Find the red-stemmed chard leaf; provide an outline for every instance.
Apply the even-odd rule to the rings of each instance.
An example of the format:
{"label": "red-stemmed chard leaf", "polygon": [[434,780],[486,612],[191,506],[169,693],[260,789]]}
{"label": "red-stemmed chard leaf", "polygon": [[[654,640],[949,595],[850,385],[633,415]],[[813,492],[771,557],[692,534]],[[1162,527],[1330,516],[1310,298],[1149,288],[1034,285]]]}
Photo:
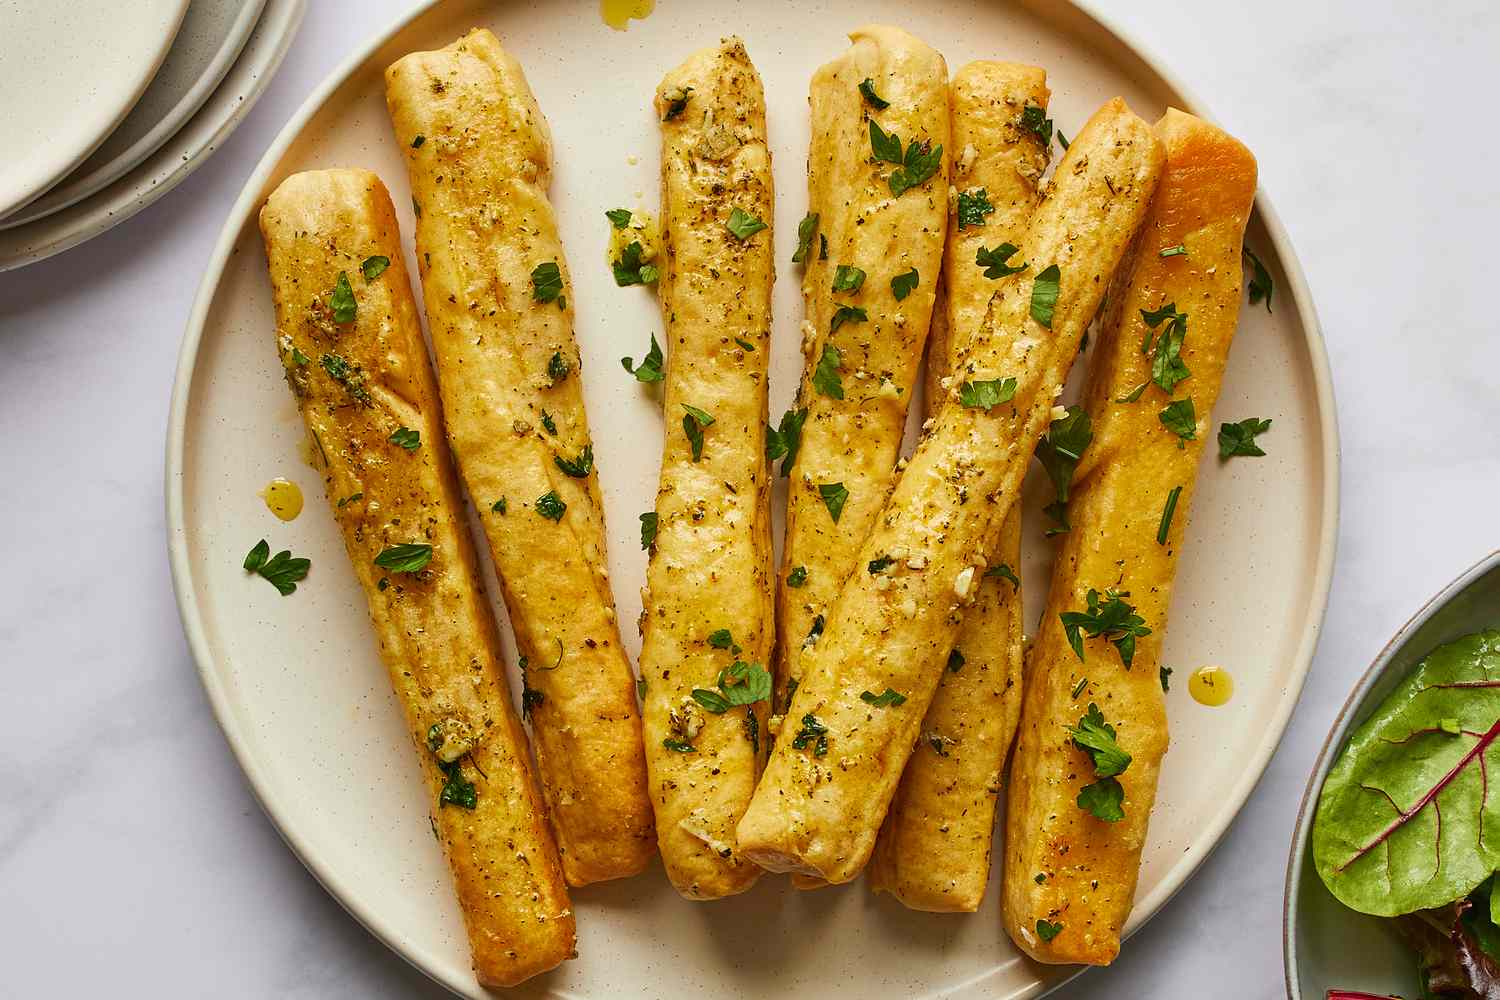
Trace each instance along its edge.
{"label": "red-stemmed chard leaf", "polygon": [[1354,734],[1330,772],[1321,793],[1312,837],[1315,866],[1332,894],[1350,908],[1373,915],[1393,916],[1442,907],[1465,897],[1500,867],[1500,786],[1500,727],[1500,631],[1489,630],[1454,641],[1431,652]]}

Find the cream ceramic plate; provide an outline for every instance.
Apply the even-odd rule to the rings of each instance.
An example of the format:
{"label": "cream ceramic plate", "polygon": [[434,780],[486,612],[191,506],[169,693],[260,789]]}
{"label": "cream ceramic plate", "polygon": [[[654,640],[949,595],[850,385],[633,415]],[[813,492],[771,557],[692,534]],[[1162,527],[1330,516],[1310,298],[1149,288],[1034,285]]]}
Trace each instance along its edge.
{"label": "cream ceramic plate", "polygon": [[305,0],[265,0],[264,8],[236,60],[199,110],[157,149],[121,177],[81,201],[10,228],[0,221],[0,271],[22,267],[61,253],[124,222],[168,193],[202,165],[247,115],[267,86],[294,38],[305,9]]}
{"label": "cream ceramic plate", "polygon": [[0,222],[0,229],[22,225],[73,205],[126,174],[169,140],[195,114],[223,80],[247,42],[262,13],[266,0],[193,0],[163,64],[132,111],[92,155],[51,190]]}
{"label": "cream ceramic plate", "polygon": [[[410,50],[442,46],[476,23],[491,27],[524,65],[555,135],[557,168],[552,193],[573,267],[587,393],[612,537],[611,565],[622,622],[636,619],[644,570],[636,514],[653,506],[662,429],[658,407],[618,366],[621,355],[637,355],[661,323],[649,293],[615,287],[604,259],[608,208],[655,204],[659,137],[647,102],[664,70],[730,31],[741,33],[766,82],[778,196],[773,412],[785,408],[797,384],[800,299],[790,257],[806,203],[807,83],[816,66],[845,49],[845,32],[869,20],[903,24],[937,46],[955,68],[978,56],[1028,60],[1048,68],[1056,122],[1071,135],[1100,101],[1120,93],[1146,117],[1193,101],[1120,38],[1074,7],[894,1],[662,2],[653,16],[620,35],[600,22],[597,3],[470,2],[424,8],[352,59],[312,96],[263,160],[229,219],[193,311],[182,354],[169,426],[167,482],[172,567],[187,633],[216,713],[254,789],[296,854],[359,921],[422,970],[456,992],[479,997],[446,868],[430,831],[421,777],[316,474],[299,459],[301,425],[275,359],[271,297],[254,216],[268,190],[295,169],[354,164],[377,169],[404,207],[408,188],[384,109],[381,70]],[[1212,850],[1262,772],[1299,693],[1321,624],[1333,555],[1338,483],[1336,429],[1323,345],[1301,273],[1276,218],[1263,199],[1248,238],[1276,276],[1275,312],[1246,307],[1216,417],[1273,417],[1266,459],[1204,460],[1164,660],[1179,669],[1169,702],[1173,732],[1131,929],[1152,916]],[[1035,997],[1075,972],[1025,962],[1000,929],[994,886],[976,916],[914,914],[858,885],[805,894],[770,876],[744,897],[708,904],[681,901],[657,868],[635,879],[576,891],[581,958],[517,991],[520,995],[594,997],[826,995]],[[313,559],[311,576],[287,599],[239,566],[259,538]],[[1186,673],[1213,662],[1233,672],[1238,691],[1228,707],[1207,709],[1187,697]],[[256,494],[274,476],[293,478],[309,494],[308,510],[292,524],[276,521]],[[1037,538],[1029,548],[1028,581],[1039,595],[1049,547]]]}
{"label": "cream ceramic plate", "polygon": [[155,74],[176,35],[189,0],[135,0],[123,4],[106,0],[69,0],[57,3],[34,0],[0,0],[0,147],[0,217],[5,216],[51,187],[91,154],[125,118]]}

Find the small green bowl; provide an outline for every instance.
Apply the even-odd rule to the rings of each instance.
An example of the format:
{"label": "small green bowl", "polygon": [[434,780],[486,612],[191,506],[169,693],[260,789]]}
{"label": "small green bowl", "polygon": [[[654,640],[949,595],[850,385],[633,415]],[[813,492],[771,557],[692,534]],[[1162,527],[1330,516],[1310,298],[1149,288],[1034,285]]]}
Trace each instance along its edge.
{"label": "small green bowl", "polygon": [[1336,988],[1412,998],[1420,995],[1415,958],[1395,933],[1389,920],[1364,915],[1346,908],[1327,891],[1314,866],[1310,842],[1317,801],[1328,772],[1352,730],[1366,719],[1434,647],[1482,629],[1500,626],[1500,552],[1495,552],[1460,576],[1429,601],[1384,648],[1349,697],[1323,745],[1302,800],[1288,863],[1284,909],[1284,964],[1289,1000],[1324,1000],[1328,990]]}

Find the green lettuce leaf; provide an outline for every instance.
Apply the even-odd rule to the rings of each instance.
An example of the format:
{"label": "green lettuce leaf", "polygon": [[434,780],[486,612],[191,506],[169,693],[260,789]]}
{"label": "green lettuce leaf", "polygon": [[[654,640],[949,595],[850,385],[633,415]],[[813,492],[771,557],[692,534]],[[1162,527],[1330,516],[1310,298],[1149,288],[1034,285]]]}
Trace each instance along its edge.
{"label": "green lettuce leaf", "polygon": [[1467,896],[1500,867],[1500,787],[1500,750],[1500,631],[1489,630],[1454,641],[1431,652],[1357,730],[1331,770],[1320,795],[1312,836],[1315,865],[1331,893],[1347,906],[1364,913],[1388,917],[1441,907]]}

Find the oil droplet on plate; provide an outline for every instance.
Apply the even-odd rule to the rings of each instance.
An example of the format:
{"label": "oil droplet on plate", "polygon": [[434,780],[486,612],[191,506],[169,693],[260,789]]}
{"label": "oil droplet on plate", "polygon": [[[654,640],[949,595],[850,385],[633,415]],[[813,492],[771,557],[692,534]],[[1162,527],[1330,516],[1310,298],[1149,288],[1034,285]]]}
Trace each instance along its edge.
{"label": "oil droplet on plate", "polygon": [[632,19],[643,19],[653,12],[656,0],[600,0],[600,13],[605,23],[614,30],[626,31],[628,21]]}
{"label": "oil droplet on plate", "polygon": [[1234,685],[1232,676],[1222,667],[1211,665],[1199,668],[1190,675],[1188,688],[1192,697],[1201,704],[1214,707],[1221,706],[1227,703],[1233,695]]}
{"label": "oil droplet on plate", "polygon": [[270,482],[260,493],[270,511],[282,521],[292,521],[302,512],[304,501],[302,492],[298,485],[284,478],[277,477]]}

